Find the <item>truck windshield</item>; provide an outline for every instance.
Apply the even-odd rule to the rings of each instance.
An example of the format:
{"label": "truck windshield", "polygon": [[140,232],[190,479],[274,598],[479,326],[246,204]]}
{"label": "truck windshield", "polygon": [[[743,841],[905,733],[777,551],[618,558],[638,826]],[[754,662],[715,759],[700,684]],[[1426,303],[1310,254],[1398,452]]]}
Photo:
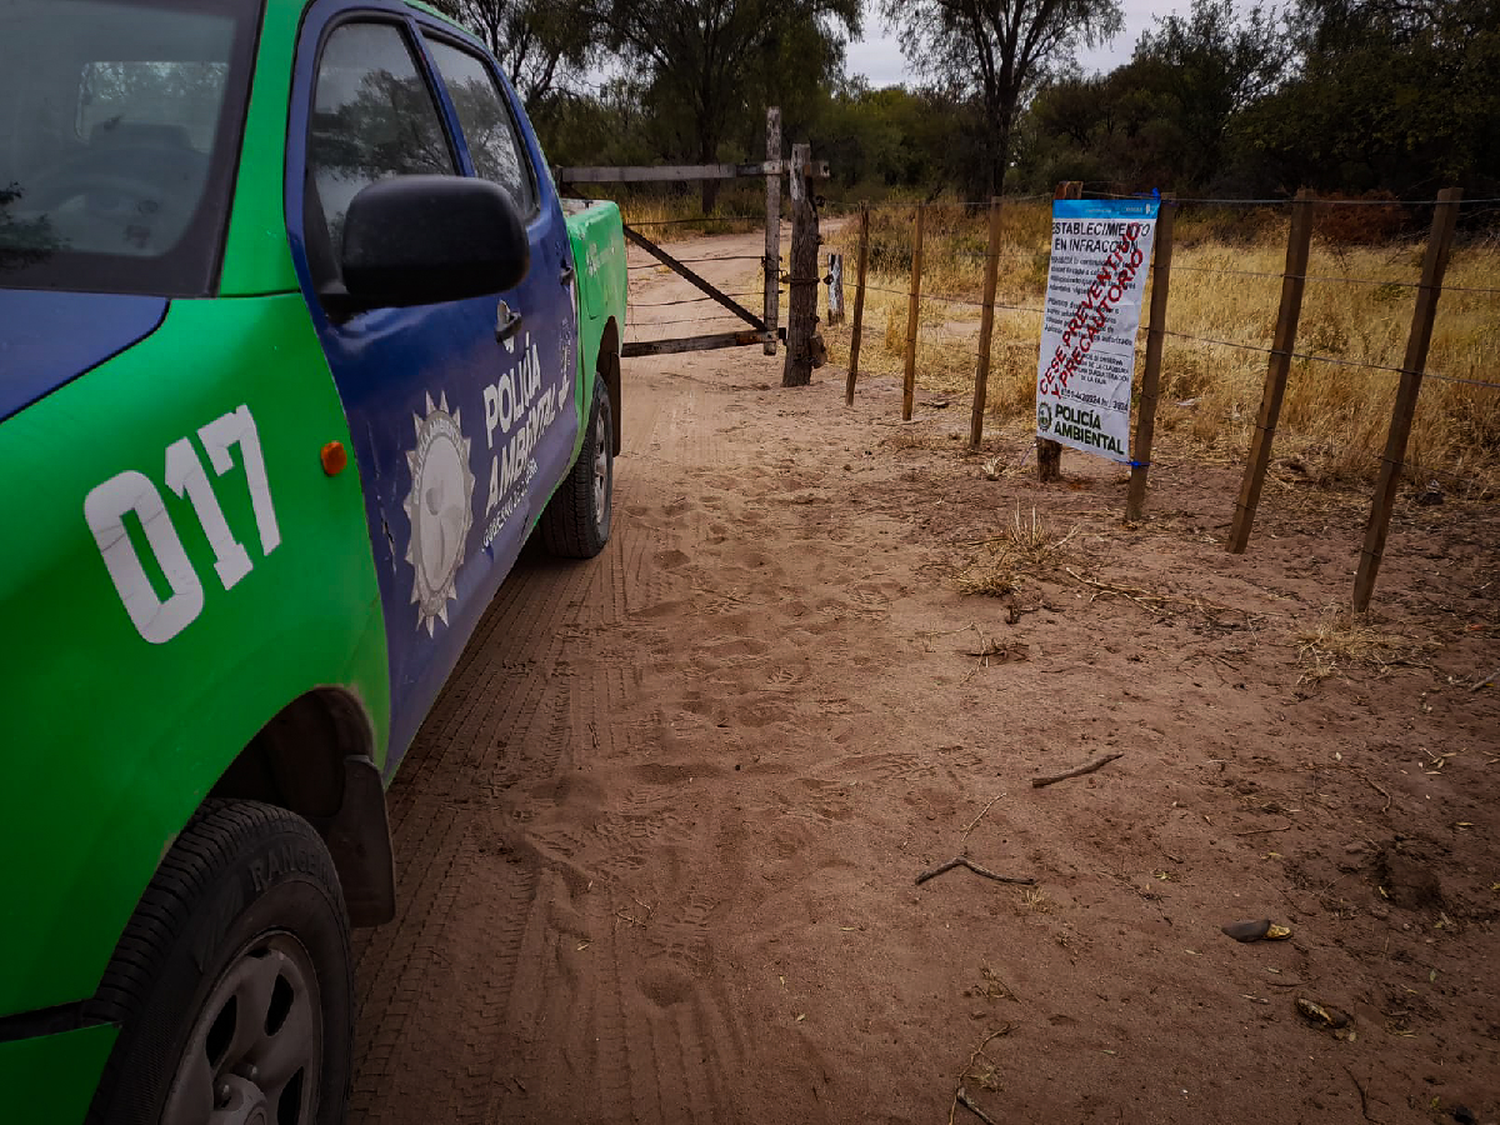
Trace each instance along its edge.
{"label": "truck windshield", "polygon": [[0,0],[0,287],[193,296],[213,291],[234,173],[260,0]]}

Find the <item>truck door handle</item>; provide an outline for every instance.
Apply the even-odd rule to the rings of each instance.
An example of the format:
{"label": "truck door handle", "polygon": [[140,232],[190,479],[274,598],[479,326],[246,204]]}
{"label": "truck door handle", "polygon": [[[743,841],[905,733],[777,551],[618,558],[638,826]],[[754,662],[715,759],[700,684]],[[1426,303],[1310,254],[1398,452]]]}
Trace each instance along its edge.
{"label": "truck door handle", "polygon": [[560,273],[559,279],[561,284],[565,286],[571,283],[575,275],[574,267],[570,264],[563,267]]}
{"label": "truck door handle", "polygon": [[497,305],[496,316],[495,338],[497,342],[503,342],[514,336],[521,326],[523,318],[520,312],[512,310],[505,301],[501,300]]}

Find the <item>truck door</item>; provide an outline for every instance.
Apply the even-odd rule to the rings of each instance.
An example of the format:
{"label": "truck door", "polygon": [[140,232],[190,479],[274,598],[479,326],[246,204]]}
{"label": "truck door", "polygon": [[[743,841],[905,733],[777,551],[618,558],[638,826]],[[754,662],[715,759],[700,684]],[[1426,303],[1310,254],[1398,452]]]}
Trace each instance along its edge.
{"label": "truck door", "polygon": [[573,377],[561,378],[564,333],[559,330],[560,281],[554,226],[524,152],[503,156],[505,144],[519,145],[512,121],[509,136],[497,126],[485,151],[515,174],[507,184],[527,226],[533,262],[525,280],[504,294],[409,308],[373,310],[344,318],[329,313],[320,295],[340,290],[338,251],[349,202],[364,186],[390,175],[475,173],[450,97],[426,53],[422,31],[403,6],[375,1],[353,12],[336,0],[318,0],[304,19],[294,77],[287,152],[287,216],[294,260],[349,423],[362,485],[381,595],[391,676],[391,741],[384,770],[393,771],[526,538],[538,496],[545,498],[542,463],[553,445],[565,443],[575,390]]}
{"label": "truck door", "polygon": [[524,525],[529,528],[570,466],[581,421],[581,375],[578,370],[578,334],[575,273],[571,245],[559,199],[544,171],[546,166],[530,126],[491,60],[454,37],[423,27],[429,54],[451,100],[475,174],[506,186],[531,224],[533,290],[524,314],[525,326],[517,335],[533,360],[544,365],[543,384],[559,388],[555,411],[527,411],[522,399],[508,412],[504,385],[486,392],[486,451],[490,467],[490,491],[485,504],[489,522],[516,504],[528,513]]}

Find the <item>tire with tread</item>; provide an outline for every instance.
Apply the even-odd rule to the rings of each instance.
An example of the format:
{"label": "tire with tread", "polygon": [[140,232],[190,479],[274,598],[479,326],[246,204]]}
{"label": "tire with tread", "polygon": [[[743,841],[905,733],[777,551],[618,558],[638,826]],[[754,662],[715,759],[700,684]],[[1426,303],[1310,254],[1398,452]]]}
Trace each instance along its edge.
{"label": "tire with tread", "polygon": [[165,855],[123,933],[87,1013],[94,1019],[117,1023],[122,1027],[105,1067],[87,1119],[89,1125],[154,1125],[160,1118],[196,1021],[231,964],[265,935],[294,939],[306,953],[316,978],[322,1051],[317,1083],[318,1097],[308,1125],[337,1125],[344,1120],[353,1048],[353,981],[348,918],[336,871],[323,839],[305,819],[278,807],[253,801],[209,800],[197,811]]}
{"label": "tire with tread", "polygon": [[[558,557],[584,559],[597,556],[607,543],[611,532],[613,483],[612,406],[604,379],[596,375],[591,408],[583,443],[572,469],[553,495],[539,522],[542,541],[548,552]],[[602,474],[602,489],[596,484]]]}

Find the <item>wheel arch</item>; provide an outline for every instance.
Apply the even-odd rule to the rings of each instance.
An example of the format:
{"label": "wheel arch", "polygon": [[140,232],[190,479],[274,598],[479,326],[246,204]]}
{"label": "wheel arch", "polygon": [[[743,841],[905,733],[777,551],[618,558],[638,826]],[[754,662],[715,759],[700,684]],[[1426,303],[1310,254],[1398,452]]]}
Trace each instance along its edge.
{"label": "wheel arch", "polygon": [[207,796],[212,799],[250,799],[272,804],[302,816],[322,835],[333,857],[353,926],[371,926],[391,920],[395,912],[393,857],[383,786],[375,758],[375,733],[365,707],[344,687],[326,686],[312,689],[288,703],[259,730],[219,778]]}

